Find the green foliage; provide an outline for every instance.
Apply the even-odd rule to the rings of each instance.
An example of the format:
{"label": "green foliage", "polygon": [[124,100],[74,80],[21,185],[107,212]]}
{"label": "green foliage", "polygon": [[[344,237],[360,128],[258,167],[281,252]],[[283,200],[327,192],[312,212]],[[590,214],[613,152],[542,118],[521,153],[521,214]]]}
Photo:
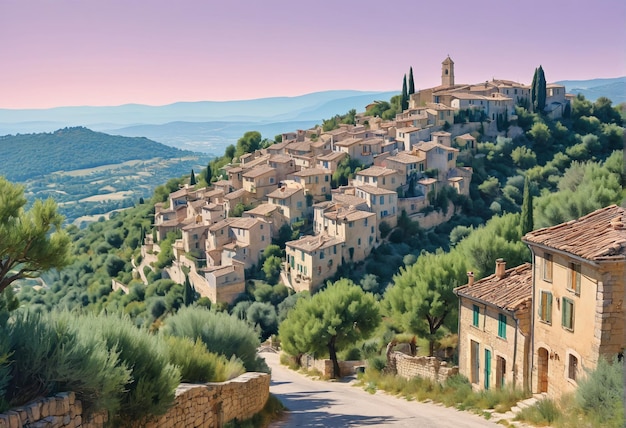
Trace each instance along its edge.
{"label": "green foliage", "polygon": [[239,157],[243,155],[248,153],[252,153],[260,148],[260,145],[262,138],[261,134],[257,131],[248,131],[238,140],[234,157]]}
{"label": "green foliage", "polygon": [[5,398],[13,406],[22,405],[40,396],[66,391],[74,391],[82,402],[87,413],[104,409],[115,415],[120,411],[122,398],[126,388],[133,378],[132,368],[123,362],[121,346],[109,347],[78,318],[72,317],[68,313],[40,314],[20,312],[7,325],[5,331],[9,346],[9,360],[10,376]]}
{"label": "green foliage", "polygon": [[533,405],[523,409],[516,415],[515,420],[527,421],[536,425],[542,425],[551,424],[559,420],[562,416],[562,415],[556,403],[550,399],[542,399]]}
{"label": "green foliage", "polygon": [[376,300],[371,293],[366,293],[359,287],[349,280],[341,279],[310,298],[299,299],[284,321],[280,324],[279,331],[281,343],[284,350],[291,355],[296,357],[304,353],[314,353],[318,355],[328,354],[333,363],[335,377],[340,375],[336,352],[370,336],[381,321]]}
{"label": "green foliage", "polygon": [[624,398],[623,372],[624,368],[623,362],[615,358],[611,363],[604,358],[600,358],[597,367],[578,382],[578,388],[576,392],[576,400],[581,409],[593,420],[599,422],[599,426],[619,428],[623,426],[624,420],[624,410],[623,406]]}
{"label": "green foliage", "polygon": [[595,162],[587,162],[583,163],[573,162],[558,183],[559,192],[555,193],[544,192],[535,201],[535,228],[547,227],[581,217],[597,209],[616,203],[620,203],[624,197],[621,184],[621,172],[623,168],[623,156],[621,152],[616,152],[603,163]]}
{"label": "green foliage", "polygon": [[23,188],[8,181],[0,175],[0,293],[18,279],[38,277],[44,271],[54,268],[61,268],[69,263],[70,241],[68,234],[61,227],[63,219],[57,212],[57,206],[51,198],[45,201],[37,200],[29,210],[25,210],[26,201]]}
{"label": "green foliage", "polygon": [[[51,133],[23,134],[0,136],[0,149],[3,154],[3,174],[10,180],[22,181],[34,176],[43,176],[59,170],[68,171],[95,167],[103,165],[117,164],[131,160],[145,160],[157,157],[166,158],[181,157],[192,153],[184,151],[152,141],[146,138],[136,138],[108,135],[103,133],[95,132],[83,127],[75,127],[61,129]],[[42,150],[45,150],[45,156],[42,156]],[[101,149],[106,146],[106,150]]]}
{"label": "green foliage", "polygon": [[413,265],[406,267],[401,267],[398,274],[393,277],[394,284],[385,292],[383,304],[386,313],[404,330],[425,338],[429,341],[429,355],[433,356],[435,342],[442,337],[443,331],[439,329],[445,325],[453,329],[456,322],[457,301],[452,289],[464,283],[467,270],[466,260],[455,253],[445,253],[441,250],[434,254],[430,253],[423,253]]}
{"label": "green foliage", "polygon": [[261,339],[264,340],[277,333],[278,331],[278,317],[274,305],[266,302],[253,302],[248,308],[246,312],[246,319],[249,324],[259,329],[261,334]]}
{"label": "green foliage", "polygon": [[527,176],[525,179],[524,186],[522,209],[520,226],[521,236],[523,236],[534,229],[533,210],[532,196],[530,192],[530,182]]}
{"label": "green foliage", "polygon": [[228,360],[223,355],[219,355],[208,351],[204,343],[199,338],[194,341],[185,337],[174,337],[170,336],[165,339],[168,346],[168,355],[170,363],[177,367],[180,371],[181,375],[181,382],[195,383],[216,382],[223,382],[244,373],[245,369],[240,361],[235,359]]}
{"label": "green foliage", "polygon": [[408,95],[411,95],[415,93],[415,89],[413,73],[412,65],[410,68],[408,84]]}
{"label": "green foliage", "polygon": [[408,96],[407,81],[407,77],[405,73],[403,80],[401,96],[401,111],[407,110],[408,106]]}
{"label": "green foliage", "polygon": [[269,284],[276,284],[278,280],[280,273],[281,269],[282,259],[279,257],[272,255],[264,261],[262,269]]}
{"label": "green foliage", "polygon": [[121,365],[126,368],[130,369],[131,379],[125,386],[125,392],[122,396],[119,414],[112,419],[121,425],[128,424],[132,421],[142,421],[151,416],[164,414],[174,402],[174,392],[180,381],[180,374],[177,368],[169,363],[166,344],[162,339],[134,326],[130,319],[113,316],[97,316],[89,315],[79,319],[83,329],[104,342],[109,350],[118,352]]}
{"label": "green foliage", "polygon": [[203,308],[193,307],[185,307],[164,321],[163,334],[180,337],[187,337],[193,340],[200,339],[204,343],[208,350],[230,358],[234,355],[241,360],[248,371],[268,371],[264,361],[256,357],[256,349],[260,344],[259,338],[254,330],[244,321],[222,312],[211,312]]}
{"label": "green foliage", "polygon": [[363,167],[362,163],[356,159],[351,159],[350,156],[346,156],[338,165],[336,170],[333,173],[331,179],[331,186],[334,188],[348,184],[349,179],[354,178],[354,175],[357,170]]}
{"label": "green foliage", "polygon": [[195,175],[193,168],[191,171],[190,178],[189,182],[190,186],[195,186],[197,183]]}
{"label": "green foliage", "polygon": [[514,163],[518,166],[523,169],[527,169],[532,167],[537,164],[537,157],[535,153],[531,150],[524,146],[521,146],[514,149],[511,153],[511,157]]}
{"label": "green foliage", "polygon": [[533,78],[534,85],[533,86],[534,91],[533,108],[535,112],[543,113],[546,105],[546,80],[544,72],[541,65],[540,65],[536,71],[536,78]]}

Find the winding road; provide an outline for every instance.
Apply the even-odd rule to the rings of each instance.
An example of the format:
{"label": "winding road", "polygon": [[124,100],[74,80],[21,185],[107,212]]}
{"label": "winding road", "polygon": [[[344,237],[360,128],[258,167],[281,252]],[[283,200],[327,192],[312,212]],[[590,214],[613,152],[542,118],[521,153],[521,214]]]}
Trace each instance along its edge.
{"label": "winding road", "polygon": [[503,427],[473,414],[433,404],[416,402],[394,397],[379,391],[373,395],[360,388],[353,385],[354,379],[334,382],[314,380],[280,365],[279,354],[264,352],[259,355],[264,357],[272,371],[272,379],[269,391],[279,398],[288,410],[286,418],[270,425],[271,428],[293,427],[381,427],[468,428]]}

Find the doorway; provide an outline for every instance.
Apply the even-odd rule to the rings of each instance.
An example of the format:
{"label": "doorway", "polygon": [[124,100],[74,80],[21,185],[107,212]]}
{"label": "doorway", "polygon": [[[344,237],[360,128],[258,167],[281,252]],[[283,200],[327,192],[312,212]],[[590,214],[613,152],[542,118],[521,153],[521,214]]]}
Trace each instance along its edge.
{"label": "doorway", "polygon": [[485,353],[484,374],[484,387],[487,391],[490,387],[490,382],[491,360],[491,350],[487,349],[485,349]]}
{"label": "doorway", "polygon": [[506,361],[503,357],[499,356],[496,359],[496,388],[500,389],[504,388],[506,375]]}
{"label": "doorway", "polygon": [[548,369],[549,353],[547,349],[543,348],[538,348],[538,383],[537,385],[538,393],[548,393]]}

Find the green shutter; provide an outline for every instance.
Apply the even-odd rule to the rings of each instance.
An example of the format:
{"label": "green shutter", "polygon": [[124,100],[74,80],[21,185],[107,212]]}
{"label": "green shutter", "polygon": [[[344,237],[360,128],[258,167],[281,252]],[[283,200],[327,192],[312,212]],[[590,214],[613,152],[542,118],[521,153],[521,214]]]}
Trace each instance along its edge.
{"label": "green shutter", "polygon": [[551,293],[547,293],[547,296],[546,301],[547,299],[546,306],[547,306],[546,311],[546,321],[550,323],[552,322],[552,295]]}
{"label": "green shutter", "polygon": [[473,324],[476,328],[477,327],[479,326],[479,308],[477,305],[473,305]]}

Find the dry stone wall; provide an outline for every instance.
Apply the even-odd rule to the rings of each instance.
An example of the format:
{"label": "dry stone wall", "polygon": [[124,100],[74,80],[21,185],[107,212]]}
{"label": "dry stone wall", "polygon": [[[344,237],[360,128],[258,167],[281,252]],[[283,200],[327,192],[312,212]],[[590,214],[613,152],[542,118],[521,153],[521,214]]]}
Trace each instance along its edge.
{"label": "dry stone wall", "polygon": [[417,376],[439,382],[443,382],[449,377],[458,373],[458,366],[450,366],[444,361],[439,360],[435,357],[426,357],[422,356],[416,357],[404,354],[400,352],[393,352],[389,355],[393,361],[392,366],[395,366],[397,374],[407,379],[411,379]]}
{"label": "dry stone wall", "polygon": [[89,419],[83,419],[81,401],[77,400],[73,392],[58,393],[54,396],[40,399],[32,402],[26,405],[12,410],[0,415],[0,428],[102,428],[108,419],[106,413],[93,414]]}
{"label": "dry stone wall", "polygon": [[[262,410],[269,396],[270,375],[265,373],[254,373],[250,372],[226,382],[201,384],[181,384],[177,389],[175,403],[166,414],[141,426],[147,428],[202,427],[220,427],[225,423],[235,419],[246,420]],[[38,400],[0,415],[0,428],[103,428],[107,421],[106,414],[101,413],[84,418],[82,412],[82,404],[72,391]]]}

